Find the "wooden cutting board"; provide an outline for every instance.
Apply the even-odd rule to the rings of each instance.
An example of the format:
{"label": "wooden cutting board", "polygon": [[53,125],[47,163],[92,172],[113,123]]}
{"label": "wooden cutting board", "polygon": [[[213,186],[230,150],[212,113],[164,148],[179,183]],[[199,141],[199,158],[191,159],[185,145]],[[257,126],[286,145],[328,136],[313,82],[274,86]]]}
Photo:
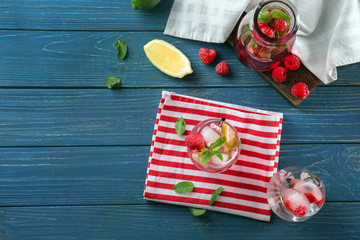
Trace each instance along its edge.
{"label": "wooden cutting board", "polygon": [[[307,84],[309,89],[310,93],[316,88],[321,81],[309,70],[302,64],[298,70],[294,71],[287,71],[287,78],[285,82],[281,83],[277,82],[273,80],[271,75],[273,71],[260,72],[256,72],[267,82],[283,97],[293,106],[297,107],[300,103],[307,99],[302,99],[295,97],[291,94],[291,87],[295,84],[299,82],[303,82]],[[232,33],[227,40],[227,41],[233,48],[235,43],[235,38],[239,23],[244,15],[240,19],[238,23]]]}

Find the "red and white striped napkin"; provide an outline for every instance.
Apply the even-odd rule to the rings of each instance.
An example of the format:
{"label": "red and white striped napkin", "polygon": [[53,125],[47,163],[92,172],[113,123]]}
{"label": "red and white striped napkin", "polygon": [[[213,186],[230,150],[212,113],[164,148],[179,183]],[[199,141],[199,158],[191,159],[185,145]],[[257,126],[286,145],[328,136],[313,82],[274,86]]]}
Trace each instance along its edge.
{"label": "red and white striped napkin", "polygon": [[[266,184],[277,170],[283,114],[279,113],[260,110],[241,106],[187,96],[165,91],[163,91],[156,119],[149,159],[144,192],[144,199],[217,211],[243,216],[265,221],[270,221],[270,209],[266,196]],[[210,173],[200,170],[192,163],[187,154],[187,150],[184,140],[196,124],[208,118],[224,118],[236,128],[240,135],[241,141],[241,153],[237,162],[229,169],[221,173]],[[189,193],[177,193],[172,189],[175,184],[184,180],[193,182],[195,186],[194,191]],[[177,135],[175,129],[175,121],[182,116],[186,122],[186,132],[181,136]],[[220,186],[225,188],[213,205],[209,205],[210,195]]]}

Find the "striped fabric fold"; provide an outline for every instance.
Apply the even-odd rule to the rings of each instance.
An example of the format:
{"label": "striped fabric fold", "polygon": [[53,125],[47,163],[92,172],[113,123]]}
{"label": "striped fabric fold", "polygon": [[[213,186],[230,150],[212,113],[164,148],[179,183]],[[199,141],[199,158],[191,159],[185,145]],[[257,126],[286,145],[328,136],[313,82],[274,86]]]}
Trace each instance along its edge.
{"label": "striped fabric fold", "polygon": [[[143,197],[148,200],[199,208],[228,213],[264,221],[270,221],[270,209],[266,197],[266,184],[277,170],[283,117],[282,113],[266,111],[230,104],[182,95],[171,92],[163,91],[158,110],[153,134]],[[184,139],[196,124],[209,118],[221,118],[226,117],[228,122],[234,126],[240,134],[241,142],[241,152],[237,161],[230,169],[220,173],[208,173],[197,168],[188,157]],[[184,180],[193,182],[195,187],[193,192],[180,194],[172,190],[173,186],[179,182]],[[182,116],[186,122],[186,132],[181,136],[177,135],[175,129],[175,121]],[[220,187],[225,188],[213,205],[209,205],[210,197],[213,191]]]}

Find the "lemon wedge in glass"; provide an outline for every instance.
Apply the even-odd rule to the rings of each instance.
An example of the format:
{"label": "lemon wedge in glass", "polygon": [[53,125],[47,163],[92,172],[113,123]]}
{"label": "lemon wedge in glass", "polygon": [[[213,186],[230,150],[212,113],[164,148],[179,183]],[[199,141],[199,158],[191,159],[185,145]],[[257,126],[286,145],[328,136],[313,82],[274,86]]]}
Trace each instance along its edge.
{"label": "lemon wedge in glass", "polygon": [[151,63],[161,71],[170,76],[178,78],[183,78],[184,76],[193,72],[189,59],[178,49],[169,43],[165,41],[157,39],[154,39],[146,44],[144,47],[144,50],[147,56]]}

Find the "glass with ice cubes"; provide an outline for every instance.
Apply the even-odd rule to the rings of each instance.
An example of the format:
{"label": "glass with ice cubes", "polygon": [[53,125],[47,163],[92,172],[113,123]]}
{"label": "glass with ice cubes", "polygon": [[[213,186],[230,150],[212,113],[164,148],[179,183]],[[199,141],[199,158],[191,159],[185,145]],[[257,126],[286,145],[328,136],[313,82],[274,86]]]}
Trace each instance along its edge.
{"label": "glass with ice cubes", "polygon": [[[226,170],[232,166],[235,163],[239,156],[240,150],[240,139],[239,135],[237,131],[229,122],[224,118],[220,119],[208,119],[197,124],[192,130],[190,134],[194,133],[199,134],[203,137],[205,142],[205,146],[199,151],[198,149],[191,149],[187,147],[189,157],[194,164],[200,169],[209,172],[221,172]],[[201,156],[206,153],[209,156],[206,162]],[[221,142],[219,146],[218,142]],[[222,142],[219,140],[223,140]]]}
{"label": "glass with ice cubes", "polygon": [[318,212],[323,206],[325,199],[325,188],[323,183],[316,175],[301,167],[289,167],[280,170],[272,177],[268,184],[267,191],[267,198],[272,211],[282,219],[293,222],[299,222],[307,220]]}

